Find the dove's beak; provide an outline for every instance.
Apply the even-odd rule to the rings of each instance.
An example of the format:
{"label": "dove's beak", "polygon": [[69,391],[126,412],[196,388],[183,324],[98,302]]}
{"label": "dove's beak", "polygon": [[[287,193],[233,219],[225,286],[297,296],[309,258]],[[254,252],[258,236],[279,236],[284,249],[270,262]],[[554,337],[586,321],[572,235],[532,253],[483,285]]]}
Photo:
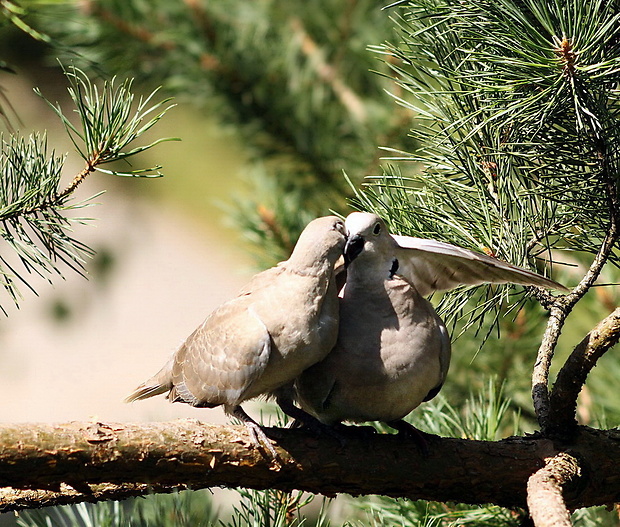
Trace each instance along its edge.
{"label": "dove's beak", "polygon": [[364,245],[365,241],[363,237],[358,234],[348,238],[344,250],[344,258],[346,267],[362,252]]}

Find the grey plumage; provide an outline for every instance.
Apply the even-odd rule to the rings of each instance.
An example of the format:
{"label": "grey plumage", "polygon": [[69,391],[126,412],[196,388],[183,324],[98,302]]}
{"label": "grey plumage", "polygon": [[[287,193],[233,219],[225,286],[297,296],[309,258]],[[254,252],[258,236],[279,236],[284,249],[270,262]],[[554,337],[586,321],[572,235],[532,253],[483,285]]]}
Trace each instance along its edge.
{"label": "grey plumage", "polygon": [[250,429],[256,441],[260,441],[275,454],[261,429],[241,408],[240,403],[261,395],[271,395],[294,380],[301,372],[323,358],[335,344],[338,325],[338,303],[334,267],[341,255],[346,241],[344,223],[334,215],[314,220],[304,229],[289,259],[255,276],[237,297],[220,306],[193,332],[158,373],[140,386],[127,398],[127,402],[143,399],[168,392],[168,399],[202,407],[223,406],[225,412],[241,419]]}
{"label": "grey plumage", "polygon": [[344,421],[382,421],[402,429],[401,419],[424,401],[434,397],[444,383],[450,362],[451,346],[447,329],[425,296],[436,290],[453,288],[461,284],[500,283],[509,282],[558,289],[566,289],[559,284],[532,272],[475,252],[437,241],[390,235],[383,220],[374,214],[353,213],[345,220],[349,237],[345,250],[345,258],[349,263],[345,287],[341,295],[339,336],[335,347],[324,360],[307,369],[296,381],[298,402],[304,410],[326,424],[334,424]]}

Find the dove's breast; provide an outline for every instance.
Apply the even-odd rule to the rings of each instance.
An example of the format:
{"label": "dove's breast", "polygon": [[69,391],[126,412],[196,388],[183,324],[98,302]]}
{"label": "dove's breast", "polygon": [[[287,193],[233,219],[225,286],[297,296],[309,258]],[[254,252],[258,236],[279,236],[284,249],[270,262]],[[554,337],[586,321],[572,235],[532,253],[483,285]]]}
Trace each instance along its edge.
{"label": "dove's breast", "polygon": [[402,418],[421,403],[430,391],[443,381],[442,353],[444,344],[443,324],[428,301],[420,296],[408,282],[397,276],[373,287],[364,285],[348,289],[341,303],[340,316],[340,329],[337,344],[327,358],[304,373],[298,383],[301,401],[306,409],[325,422],[330,423],[346,420],[355,421],[389,421]]}
{"label": "dove's breast", "polygon": [[271,292],[253,300],[253,306],[257,315],[263,322],[271,338],[271,347],[268,362],[262,375],[254,381],[247,393],[247,399],[262,393],[269,393],[298,376],[306,369],[324,358],[334,345],[337,337],[339,315],[337,294],[334,284],[325,279],[318,280],[313,276],[295,275],[287,280],[286,287]]}

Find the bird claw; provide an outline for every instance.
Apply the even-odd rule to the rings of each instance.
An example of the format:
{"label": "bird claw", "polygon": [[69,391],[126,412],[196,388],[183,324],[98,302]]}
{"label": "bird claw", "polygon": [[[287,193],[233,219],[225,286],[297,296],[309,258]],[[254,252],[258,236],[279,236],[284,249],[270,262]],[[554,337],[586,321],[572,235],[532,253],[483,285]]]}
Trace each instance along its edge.
{"label": "bird claw", "polygon": [[280,457],[271,442],[269,438],[261,426],[254,422],[250,421],[244,421],[244,424],[248,430],[251,438],[251,441],[256,448],[260,450],[267,450],[271,456],[272,461],[279,462],[281,461]]}
{"label": "bird claw", "polygon": [[387,422],[389,426],[397,430],[399,436],[403,436],[414,441],[417,445],[425,457],[428,456],[429,452],[428,444],[433,435],[422,431],[402,419],[393,421]]}
{"label": "bird claw", "polygon": [[242,422],[250,434],[251,441],[256,448],[263,451],[267,451],[271,455],[272,461],[280,463],[281,459],[261,425],[260,425],[244,412],[240,405],[232,408],[225,408],[225,411]]}
{"label": "bird claw", "polygon": [[313,416],[293,404],[290,398],[280,396],[277,400],[280,407],[288,416],[293,418],[293,421],[290,423],[289,428],[305,428],[313,434],[317,436],[327,436],[337,439],[342,447],[346,445],[346,441],[342,434],[338,432],[335,428],[343,425],[337,425],[331,426],[323,423]]}
{"label": "bird claw", "polygon": [[346,438],[344,435],[348,430],[350,428],[341,424],[329,425],[323,423],[313,417],[308,415],[311,419],[305,418],[301,419],[297,418],[290,423],[289,428],[294,429],[305,429],[315,436],[326,436],[337,440],[342,448],[346,445]]}

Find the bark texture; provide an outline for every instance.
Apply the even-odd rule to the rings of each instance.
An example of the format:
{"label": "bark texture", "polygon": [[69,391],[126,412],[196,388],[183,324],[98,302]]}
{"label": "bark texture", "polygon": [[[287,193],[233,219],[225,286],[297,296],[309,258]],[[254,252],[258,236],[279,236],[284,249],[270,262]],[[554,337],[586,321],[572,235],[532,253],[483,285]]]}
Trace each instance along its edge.
{"label": "bark texture", "polygon": [[561,453],[548,459],[544,467],[537,471],[529,478],[527,487],[528,493],[527,501],[531,517],[536,527],[571,527],[570,515],[565,504],[562,492],[564,486],[577,479],[581,473],[580,467],[576,459],[566,453]]}
{"label": "bark texture", "polygon": [[343,445],[334,438],[313,436],[302,430],[268,429],[275,441],[280,461],[276,462],[253,447],[244,427],[208,425],[192,419],[146,424],[87,423],[3,425],[0,429],[0,488],[0,512],[63,503],[117,499],[154,492],[170,491],[177,488],[232,487],[299,489],[321,494],[380,494],[397,497],[478,504],[491,503],[509,507],[526,507],[527,483],[531,475],[544,467],[548,458],[566,451],[580,463],[580,475],[563,488],[565,503],[571,508],[620,502],[620,477],[616,466],[620,457],[620,432],[580,428],[570,446],[535,437],[520,437],[491,442],[446,438],[431,439],[428,444],[428,452],[423,454],[415,442],[396,435],[370,435],[352,431]]}
{"label": "bark texture", "polygon": [[617,308],[597,325],[575,348],[559,372],[550,397],[550,413],[547,433],[556,437],[569,437],[577,427],[576,415],[577,398],[586,380],[587,376],[596,364],[599,358],[620,340],[620,308]]}

